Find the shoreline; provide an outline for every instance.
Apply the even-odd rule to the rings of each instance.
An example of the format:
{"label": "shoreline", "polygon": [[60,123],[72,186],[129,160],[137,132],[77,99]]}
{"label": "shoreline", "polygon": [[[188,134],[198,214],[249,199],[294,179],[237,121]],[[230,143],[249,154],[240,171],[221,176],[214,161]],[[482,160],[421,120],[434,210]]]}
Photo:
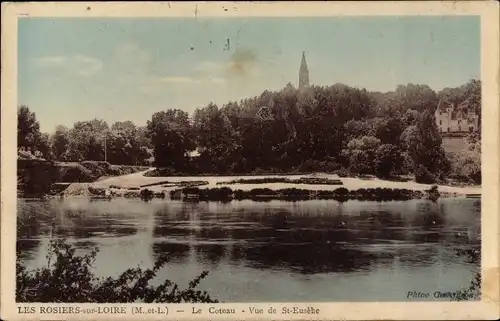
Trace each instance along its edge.
{"label": "shoreline", "polygon": [[[310,174],[284,175],[250,175],[228,176],[178,176],[150,177],[142,175],[148,171],[144,171],[127,175],[112,177],[97,181],[89,184],[96,188],[109,188],[113,186],[127,189],[131,188],[140,189],[146,188],[154,192],[169,192],[173,189],[177,189],[185,186],[174,186],[183,182],[198,182],[202,181],[208,184],[199,185],[200,188],[215,188],[228,187],[245,191],[258,188],[266,188],[274,190],[292,188],[297,188],[315,191],[324,190],[333,190],[340,187],[343,187],[351,191],[360,189],[377,188],[406,189],[416,191],[424,191],[428,190],[433,186],[437,186],[439,193],[464,195],[471,194],[481,194],[481,186],[467,186],[463,187],[433,184],[422,184],[411,181],[395,181],[383,180],[376,178],[365,179],[349,177],[340,177],[334,174],[326,174],[322,173]],[[280,178],[287,178],[293,180],[305,178],[340,180],[343,184],[339,185],[305,184],[284,183],[240,184],[230,184],[228,183],[238,177],[245,179]],[[171,186],[167,186],[169,182]]]}
{"label": "shoreline", "polygon": [[[53,187],[53,193],[41,198],[68,198],[79,197],[111,199],[116,198],[139,198],[146,200],[154,198],[179,200],[222,201],[244,199],[260,201],[271,200],[284,200],[295,201],[317,199],[330,199],[344,201],[349,199],[382,201],[420,199],[455,198],[481,198],[481,187],[472,186],[466,187],[458,187],[441,185],[421,184],[410,181],[390,181],[373,178],[366,179],[349,177],[341,177],[332,174],[241,176],[235,180],[235,176],[208,176],[204,177],[196,176],[154,177],[144,176],[147,171],[143,171],[126,175],[104,178],[90,183],[59,183]],[[185,195],[181,192],[187,189],[196,190],[195,195]],[[19,198],[30,198],[27,194]]]}

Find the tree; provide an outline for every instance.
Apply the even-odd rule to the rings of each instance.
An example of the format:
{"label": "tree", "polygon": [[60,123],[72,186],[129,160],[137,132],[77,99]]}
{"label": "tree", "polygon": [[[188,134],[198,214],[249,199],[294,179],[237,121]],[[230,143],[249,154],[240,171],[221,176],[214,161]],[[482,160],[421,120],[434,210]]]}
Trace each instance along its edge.
{"label": "tree", "polygon": [[407,128],[405,127],[416,125],[417,122],[420,116],[420,114],[418,111],[411,109],[407,109],[402,118],[403,128]]}
{"label": "tree", "polygon": [[378,147],[375,153],[375,172],[377,176],[385,178],[390,177],[392,173],[399,170],[401,168],[402,160],[401,152],[397,146],[389,144],[385,144]]}
{"label": "tree", "polygon": [[18,115],[17,138],[18,150],[25,154],[30,155],[29,158],[40,158],[48,160],[52,160],[52,154],[49,139],[49,135],[45,133],[41,133],[39,122],[37,121],[35,113],[30,111],[28,107],[22,104],[18,109]]}
{"label": "tree", "polygon": [[434,117],[430,110],[425,110],[420,116],[417,125],[407,127],[400,138],[405,149],[411,157],[414,165],[415,174],[418,168],[419,176],[429,176],[427,172],[437,177],[443,178],[443,175],[449,171],[449,163],[446,157],[445,152],[441,145],[442,140],[437,128]]}
{"label": "tree", "polygon": [[354,138],[358,138],[369,135],[372,128],[373,128],[368,122],[364,121],[358,121],[353,119],[346,122],[343,127],[345,132],[346,139],[350,141],[350,140]]}
{"label": "tree", "polygon": [[202,149],[201,158],[206,171],[223,171],[230,168],[239,157],[236,156],[240,150],[239,138],[231,123],[228,116],[214,104],[210,103],[204,108],[195,110],[192,127],[196,137],[196,144]]}
{"label": "tree", "polygon": [[469,112],[474,112],[478,117],[478,130],[479,140],[481,137],[481,120],[482,110],[481,105],[482,107],[481,98],[481,81],[473,79],[463,86],[465,93],[465,98],[464,103],[467,107]]}
{"label": "tree", "polygon": [[365,136],[359,139],[353,139],[347,144],[347,148],[343,150],[343,155],[348,161],[349,166],[349,170],[353,173],[362,174],[360,175],[373,174],[374,172],[373,161],[375,157],[375,153],[378,148],[380,144],[380,140],[378,138],[371,136]]}
{"label": "tree", "polygon": [[453,155],[450,159],[451,164],[450,177],[463,181],[474,184],[480,185],[482,180],[481,163],[481,155],[479,151],[473,149],[460,152]]}
{"label": "tree", "polygon": [[399,139],[403,131],[403,119],[399,116],[399,112],[395,112],[393,116],[389,117],[379,118],[375,118],[372,122],[372,135],[380,139],[383,144],[399,145]]}
{"label": "tree", "polygon": [[70,146],[70,142],[69,129],[64,126],[57,126],[55,132],[52,136],[50,140],[51,140],[51,146],[52,152],[56,160],[64,161],[68,160],[68,154]]}
{"label": "tree", "polygon": [[47,160],[53,160],[53,154],[51,149],[50,140],[49,134],[45,133],[41,133],[39,141],[37,144],[37,153],[39,153],[39,155]]}
{"label": "tree", "polygon": [[150,139],[147,134],[147,130],[146,126],[138,126],[136,131],[137,139],[138,144],[142,147],[144,147],[148,149],[152,149],[153,147]]}
{"label": "tree", "polygon": [[[107,136],[107,149],[109,162],[116,164],[134,165],[145,164],[149,156],[146,146],[150,141],[144,137],[141,137],[144,133],[139,130],[131,121],[126,121],[124,122],[116,122],[111,126],[111,130]],[[141,145],[141,140],[145,145]]]}
{"label": "tree", "polygon": [[18,148],[22,148],[33,153],[37,150],[37,145],[40,141],[41,137],[40,126],[38,121],[37,121],[35,113],[31,112],[27,106],[22,105],[18,109],[18,129],[17,134]]}
{"label": "tree", "polygon": [[397,109],[403,113],[408,109],[413,109],[422,112],[426,110],[430,111],[434,111],[438,104],[438,97],[436,93],[427,85],[423,85],[407,84],[406,86],[402,85],[399,85],[396,90],[395,93],[397,104],[401,107]]}
{"label": "tree", "polygon": [[442,140],[436,124],[434,116],[431,111],[425,110],[421,115],[417,126],[419,134],[422,139],[419,153],[415,155],[415,163],[422,165],[432,173],[441,176],[449,170],[449,163],[446,157],[445,152],[442,146]]}
{"label": "tree", "polygon": [[194,140],[191,131],[191,127],[187,113],[178,109],[170,110],[158,112],[153,115],[151,121],[147,121],[147,131],[153,145],[153,150],[155,161],[155,165],[161,167],[171,167],[177,170],[180,170],[186,167],[187,159],[186,153],[195,148]]}
{"label": "tree", "polygon": [[75,123],[69,133],[70,137],[70,146],[68,156],[68,160],[73,161],[81,161],[86,160],[99,161],[103,161],[105,156],[104,147],[104,140],[109,134],[109,128],[107,123],[104,120],[95,119],[88,121],[80,121]]}

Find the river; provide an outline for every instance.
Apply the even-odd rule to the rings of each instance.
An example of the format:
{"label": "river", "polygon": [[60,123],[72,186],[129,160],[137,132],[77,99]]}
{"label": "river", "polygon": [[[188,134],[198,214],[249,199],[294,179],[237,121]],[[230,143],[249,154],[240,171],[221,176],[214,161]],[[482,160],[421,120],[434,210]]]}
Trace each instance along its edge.
{"label": "river", "polygon": [[83,252],[96,245],[100,248],[95,265],[95,273],[99,276],[116,276],[128,268],[151,267],[160,256],[167,256],[170,262],[158,273],[158,279],[168,278],[182,286],[206,269],[210,274],[200,283],[200,288],[208,290],[211,296],[224,302],[301,301],[406,301],[408,291],[436,292],[451,292],[467,286],[478,267],[456,254],[455,248],[467,249],[480,242],[480,199],[442,199],[435,203],[423,200],[376,203],[372,202],[349,201],[342,203],[336,201],[266,202],[243,201],[198,203],[164,200],[143,201],[127,199],[93,200],[82,198],[41,200],[18,199],[18,235],[19,259],[30,269],[45,266],[48,241],[51,231],[65,236]]}

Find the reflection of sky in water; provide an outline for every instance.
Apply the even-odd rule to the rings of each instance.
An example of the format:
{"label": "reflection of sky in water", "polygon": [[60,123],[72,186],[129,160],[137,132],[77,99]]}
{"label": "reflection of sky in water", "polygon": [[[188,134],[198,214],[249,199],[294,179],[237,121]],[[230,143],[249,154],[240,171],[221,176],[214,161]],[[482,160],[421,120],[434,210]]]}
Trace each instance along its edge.
{"label": "reflection of sky in water", "polygon": [[137,200],[89,201],[82,199],[41,202],[30,202],[19,200],[18,243],[21,258],[30,268],[39,267],[46,264],[47,239],[54,225],[54,234],[68,236],[82,252],[93,246],[100,247],[95,270],[99,276],[116,275],[128,268],[139,266],[149,267],[160,257],[167,257],[169,263],[159,274],[159,279],[167,277],[182,285],[204,270],[210,271],[209,277],[202,282],[202,287],[210,289],[222,300],[262,301],[299,300],[404,300],[406,291],[454,291],[467,284],[475,268],[454,253],[456,248],[466,248],[479,241],[480,221],[480,200],[446,199],[438,202],[416,201],[381,203],[352,201],[341,203],[334,201],[272,202],[188,203],[173,201],[154,201],[147,203]]}

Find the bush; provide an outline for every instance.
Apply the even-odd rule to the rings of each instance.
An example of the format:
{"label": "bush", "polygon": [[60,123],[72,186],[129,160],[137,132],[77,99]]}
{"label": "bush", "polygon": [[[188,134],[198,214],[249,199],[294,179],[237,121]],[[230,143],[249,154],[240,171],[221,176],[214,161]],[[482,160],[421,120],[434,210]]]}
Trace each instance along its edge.
{"label": "bush", "polygon": [[340,168],[340,169],[335,171],[335,175],[336,174],[340,177],[348,177],[349,175],[349,171],[345,168]]}
{"label": "bush", "polygon": [[92,172],[88,169],[79,164],[72,164],[71,166],[63,167],[61,169],[61,174],[60,178],[61,182],[92,182],[95,178]]}
{"label": "bush", "polygon": [[398,171],[401,166],[402,161],[401,152],[397,146],[389,144],[385,144],[378,147],[375,153],[375,161],[374,159],[375,167],[375,173],[377,177],[381,178],[385,178],[390,177],[393,173]]}
{"label": "bush", "polygon": [[317,185],[343,185],[342,181],[335,179],[324,178],[308,177],[304,177],[297,179],[292,179],[284,177],[266,177],[262,178],[241,179],[219,182],[218,181],[216,185],[246,184],[255,184],[278,183],[300,184]]}
{"label": "bush", "polygon": [[481,156],[479,152],[473,151],[467,151],[453,155],[450,155],[451,169],[449,176],[463,182],[475,184],[481,184],[482,179],[481,164]]}
{"label": "bush", "polygon": [[302,189],[293,188],[289,188],[287,189],[283,189],[279,191],[282,196],[286,198],[308,199],[311,197],[311,191]]}
{"label": "bush", "polygon": [[197,196],[200,192],[200,189],[197,187],[186,187],[182,189],[182,193],[186,195],[187,194],[197,194]]}
{"label": "bush", "polygon": [[255,189],[251,189],[249,192],[250,195],[255,196],[277,196],[278,194],[278,192],[274,190],[272,190],[268,188],[257,188]]}
{"label": "bush", "polygon": [[111,164],[107,162],[101,161],[82,161],[80,164],[92,173],[92,176],[96,179],[107,174],[111,172]]}
{"label": "bush", "polygon": [[149,177],[165,177],[181,175],[185,175],[187,173],[183,173],[176,170],[172,168],[167,167],[163,167],[161,168],[157,168],[152,170],[145,173],[144,172],[144,176]]}
{"label": "bush", "polygon": [[431,172],[421,165],[420,165],[416,168],[415,173],[415,181],[418,183],[427,184],[431,184],[436,183],[436,179],[435,177]]}
{"label": "bush", "polygon": [[201,189],[200,192],[200,198],[204,200],[226,200],[232,198],[232,196],[233,192],[231,188],[227,187],[223,187],[221,188],[217,188]]}
{"label": "bush", "polygon": [[427,192],[427,196],[429,200],[436,201],[440,196],[440,192],[438,191],[438,187],[437,185],[433,185]]}
{"label": "bush", "polygon": [[334,190],[334,194],[339,195],[347,195],[349,194],[349,190],[347,188],[341,187],[342,188],[338,188]]}
{"label": "bush", "polygon": [[20,263],[16,262],[16,302],[35,302],[39,303],[52,302],[79,303],[130,303],[134,302],[155,303],[217,303],[206,291],[195,290],[200,283],[209,273],[205,271],[190,282],[188,288],[183,289],[168,279],[158,286],[148,285],[154,278],[157,272],[167,263],[165,259],[158,260],[152,269],[142,269],[138,267],[134,269],[128,269],[116,278],[109,277],[104,279],[96,277],[93,272],[93,266],[98,248],[91,249],[91,253],[83,256],[75,256],[76,248],[66,243],[64,239],[51,239],[49,245],[48,266],[34,271],[29,271]]}
{"label": "bush", "polygon": [[146,201],[146,202],[154,198],[154,194],[151,190],[147,189],[142,189],[139,194],[142,200]]}
{"label": "bush", "polygon": [[51,185],[59,179],[59,172],[55,166],[51,162],[47,162],[42,160],[36,160],[18,159],[17,164],[17,191],[20,196],[31,197],[42,196],[51,192]]}

